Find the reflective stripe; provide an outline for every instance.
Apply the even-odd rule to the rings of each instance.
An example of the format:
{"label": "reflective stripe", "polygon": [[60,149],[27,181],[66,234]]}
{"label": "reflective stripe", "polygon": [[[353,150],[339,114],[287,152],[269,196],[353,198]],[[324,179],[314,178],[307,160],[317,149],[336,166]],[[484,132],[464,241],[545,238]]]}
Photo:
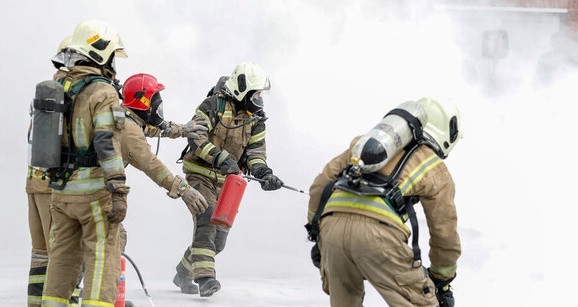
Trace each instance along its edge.
{"label": "reflective stripe", "polygon": [[203,147],[199,155],[200,158],[206,159],[212,149],[216,147],[213,144],[209,142]]}
{"label": "reflective stripe", "polygon": [[439,275],[450,278],[453,277],[455,272],[457,268],[457,265],[455,265],[447,267],[439,267],[432,265],[431,264],[430,269],[431,271]]}
{"label": "reflective stripe", "polygon": [[114,121],[113,115],[111,110],[111,112],[105,112],[95,115],[92,120],[93,120],[94,126],[95,129],[100,127],[109,126],[113,125]]}
{"label": "reflective stripe", "polygon": [[42,296],[28,295],[27,302],[29,306],[32,305],[41,305],[42,300]]}
{"label": "reflective stripe", "polygon": [[247,160],[247,165],[249,169],[252,169],[254,165],[259,164],[265,164],[266,166],[266,161],[262,159],[258,158],[254,159],[252,159],[248,161]]}
{"label": "reflective stripe", "polygon": [[[93,274],[92,287],[88,296],[91,299],[96,299],[100,297],[101,288],[106,268],[105,265],[105,257],[107,237],[103,213],[101,209],[101,205],[100,201],[94,201],[90,203],[92,211],[93,220],[95,224],[95,236],[96,234],[94,249],[94,264],[93,262],[94,269]],[[83,299],[83,306],[89,305]]]}
{"label": "reflective stripe", "polygon": [[161,186],[164,181],[171,172],[167,169],[166,169],[160,173],[155,177],[154,181],[160,186]]}
{"label": "reflective stripe", "polygon": [[203,119],[205,119],[208,124],[209,131],[211,131],[213,128],[212,123],[210,119],[205,113],[200,110],[197,109],[196,113],[195,111],[195,115],[203,117]]}
{"label": "reflective stripe", "polygon": [[45,307],[65,307],[69,306],[69,301],[65,299],[57,297],[43,295],[42,298],[42,306]]}
{"label": "reflective stripe", "polygon": [[192,254],[195,255],[199,255],[206,256],[214,258],[216,254],[215,251],[209,249],[201,248],[193,248],[192,250]]}
{"label": "reflective stripe", "polygon": [[85,125],[84,124],[84,120],[81,118],[76,118],[75,121],[75,143],[77,148],[87,148],[89,147],[91,142],[89,141],[88,136],[86,133]]}
{"label": "reflective stripe", "polygon": [[197,261],[192,264],[192,269],[205,268],[214,269],[215,267],[215,263],[211,261]]}
{"label": "reflective stripe", "polygon": [[206,168],[185,160],[184,162],[183,160],[183,168],[193,173],[199,174],[212,179],[215,179],[220,183],[224,182],[225,178],[225,176],[210,169]]}
{"label": "reflective stripe", "polygon": [[[94,178],[92,179],[71,180],[67,182],[67,183],[63,190],[52,189],[52,192],[56,194],[72,194],[93,193],[104,189],[104,178]],[[62,180],[55,183],[58,184],[62,184]]]}
{"label": "reflective stripe", "polygon": [[121,174],[124,173],[124,163],[122,159],[122,157],[112,157],[114,158],[99,161],[100,165],[103,169],[104,174],[105,173],[117,173]]}
{"label": "reflective stripe", "polygon": [[41,284],[45,282],[46,275],[44,274],[40,275],[29,275],[29,284]]}
{"label": "reflective stripe", "polygon": [[223,119],[228,118],[232,118],[233,116],[232,112],[231,110],[228,110],[224,111],[224,113],[222,117]]}
{"label": "reflective stripe", "polygon": [[382,197],[378,196],[362,196],[340,190],[335,190],[327,201],[326,208],[335,207],[344,207],[358,209],[379,214],[380,215],[387,217],[398,224],[409,232],[409,228],[405,225],[400,217]]}
{"label": "reflective stripe", "polygon": [[261,141],[265,139],[265,130],[255,135],[252,135],[249,140],[248,143],[248,145],[250,145]]}
{"label": "reflective stripe", "polygon": [[82,303],[82,307],[114,307],[114,304],[96,300],[84,300],[83,298]]}
{"label": "reflective stripe", "polygon": [[434,154],[429,157],[425,159],[413,170],[409,174],[399,186],[400,192],[404,195],[416,184],[421,180],[426,173],[442,162],[441,158],[435,154]]}

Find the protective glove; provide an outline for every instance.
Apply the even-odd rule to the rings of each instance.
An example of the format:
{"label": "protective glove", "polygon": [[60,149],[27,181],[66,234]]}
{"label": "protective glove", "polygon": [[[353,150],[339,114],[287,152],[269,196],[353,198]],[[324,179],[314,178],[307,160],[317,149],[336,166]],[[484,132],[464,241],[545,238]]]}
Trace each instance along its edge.
{"label": "protective glove", "polygon": [[320,252],[319,247],[317,241],[312,248],[311,251],[311,258],[314,266],[318,268],[320,268],[321,255]]}
{"label": "protective glove", "polygon": [[265,175],[262,179],[263,181],[260,182],[262,189],[266,191],[270,191],[280,189],[284,184],[278,177],[272,174],[267,174],[269,175]]}
{"label": "protective glove", "polygon": [[127,209],[127,195],[129,192],[129,187],[125,185],[125,180],[116,180],[112,179],[107,181],[106,185],[106,189],[112,193],[111,197],[112,207],[111,211],[107,215],[107,221],[110,223],[119,223],[123,221],[126,215]]}
{"label": "protective glove", "polygon": [[177,175],[174,180],[170,191],[167,193],[169,197],[176,199],[176,198],[180,197],[187,206],[190,212],[194,215],[204,212],[208,206],[207,202],[203,195],[198,191],[190,186],[185,179]]}
{"label": "protective glove", "polygon": [[182,137],[186,137],[192,139],[199,139],[201,134],[207,136],[208,127],[209,123],[206,119],[200,118],[195,118],[190,121],[181,127],[180,131]]}
{"label": "protective glove", "polygon": [[223,175],[232,174],[236,174],[240,172],[240,169],[236,161],[232,159],[228,152],[226,150],[222,150],[220,154],[218,155],[216,160],[215,167],[220,168],[221,174]]}
{"label": "protective glove", "polygon": [[429,277],[433,282],[436,288],[436,296],[441,307],[455,307],[455,300],[453,296],[453,293],[451,289],[450,283],[455,279],[456,275],[451,278],[447,280],[441,280],[434,277],[432,275],[429,268],[428,269]]}

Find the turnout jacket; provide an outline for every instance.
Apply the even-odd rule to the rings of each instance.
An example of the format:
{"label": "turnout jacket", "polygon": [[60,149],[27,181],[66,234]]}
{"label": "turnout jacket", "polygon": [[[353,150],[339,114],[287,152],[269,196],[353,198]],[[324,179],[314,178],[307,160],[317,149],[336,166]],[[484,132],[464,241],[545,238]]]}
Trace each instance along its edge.
{"label": "turnout jacket", "polygon": [[[73,200],[65,196],[78,196],[80,201],[87,195],[94,195],[94,197],[102,197],[110,193],[105,188],[105,182],[110,179],[125,178],[125,171],[122,158],[120,140],[125,118],[123,109],[119,104],[119,96],[116,90],[111,84],[104,82],[91,82],[77,95],[73,96],[74,108],[71,113],[72,119],[70,131],[64,131],[62,139],[63,146],[68,147],[69,133],[71,133],[74,144],[78,150],[88,150],[92,143],[97,154],[99,165],[90,167],[80,167],[74,171],[63,190],[53,189],[53,200],[65,202]],[[84,66],[72,66],[65,76],[72,78],[72,85],[91,75],[101,75],[100,69]]]}
{"label": "turnout jacket", "polygon": [[[428,146],[421,146],[413,154],[402,170],[398,178],[399,188],[403,196],[418,196],[426,218],[430,236],[430,249],[429,256],[431,264],[430,270],[435,278],[445,280],[454,276],[457,266],[457,261],[461,253],[460,239],[457,230],[457,215],[454,201],[455,189],[453,180],[444,162]],[[365,196],[360,196],[336,189],[329,198],[323,213],[338,212],[345,212],[358,214],[370,217],[393,226],[405,234],[407,242],[412,232],[398,215],[381,200]],[[310,188],[310,194],[308,218],[310,224],[319,204],[322,192],[326,185],[337,178],[348,165],[350,160],[350,151],[358,138],[355,138],[348,149],[327,163],[321,173],[316,176]],[[405,153],[402,151],[395,156],[378,172],[384,175],[389,175]]]}
{"label": "turnout jacket", "polygon": [[175,177],[172,173],[157,157],[151,150],[150,145],[147,140],[144,131],[147,127],[144,121],[128,108],[124,107],[126,119],[125,126],[121,135],[121,141],[122,155],[125,166],[129,164],[143,172],[158,185],[170,192]]}
{"label": "turnout jacket", "polygon": [[[206,98],[197,108],[192,120],[196,122],[203,120],[207,121],[208,134],[200,134],[198,139],[188,139],[190,148],[183,158],[183,170],[185,174],[195,173],[204,175],[222,182],[224,178],[216,166],[216,161],[224,149],[241,167],[254,173],[258,169],[266,167],[266,146],[265,139],[266,129],[264,115],[258,116],[250,116],[246,109],[238,109],[233,101],[225,95],[219,94]],[[226,100],[223,113],[218,111],[218,97]]]}

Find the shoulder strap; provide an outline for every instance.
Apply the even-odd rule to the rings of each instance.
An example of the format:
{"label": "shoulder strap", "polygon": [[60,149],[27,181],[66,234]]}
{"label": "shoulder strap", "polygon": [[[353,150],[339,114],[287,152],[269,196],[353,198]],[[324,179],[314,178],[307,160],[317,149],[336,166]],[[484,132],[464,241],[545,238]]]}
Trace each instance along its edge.
{"label": "shoulder strap", "polygon": [[320,203],[312,220],[310,225],[305,225],[309,233],[309,241],[318,241],[319,229],[319,221],[324,210],[326,204],[333,190],[333,188],[337,180],[334,180],[327,184],[324,189],[321,195]]}

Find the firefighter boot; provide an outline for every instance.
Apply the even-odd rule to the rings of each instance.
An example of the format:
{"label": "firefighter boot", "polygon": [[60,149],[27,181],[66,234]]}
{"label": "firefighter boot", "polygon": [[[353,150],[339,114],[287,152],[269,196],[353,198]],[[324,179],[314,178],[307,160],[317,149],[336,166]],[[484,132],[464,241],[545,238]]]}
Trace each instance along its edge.
{"label": "firefighter boot", "polygon": [[211,296],[216,292],[220,290],[221,286],[219,282],[219,281],[212,277],[201,277],[203,278],[196,279],[195,282],[199,284],[199,289],[201,298],[202,297],[207,297]]}
{"label": "firefighter boot", "polygon": [[183,276],[177,273],[174,278],[173,281],[174,284],[181,289],[181,292],[187,294],[195,294],[199,293],[199,290],[197,286],[192,281],[192,279]]}

